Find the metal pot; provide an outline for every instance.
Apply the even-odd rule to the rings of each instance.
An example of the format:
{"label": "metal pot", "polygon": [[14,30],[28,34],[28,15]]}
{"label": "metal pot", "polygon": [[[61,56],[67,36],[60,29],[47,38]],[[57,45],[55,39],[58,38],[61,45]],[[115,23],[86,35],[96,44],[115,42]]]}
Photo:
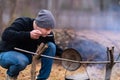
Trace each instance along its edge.
{"label": "metal pot", "polygon": [[[64,50],[62,54],[62,58],[73,60],[78,61],[82,61],[82,59],[80,53],[76,50],[72,48],[67,48],[69,49]],[[66,70],[73,71],[77,70],[81,65],[80,63],[77,63],[69,61],[64,61],[63,59],[62,64],[62,65]]]}

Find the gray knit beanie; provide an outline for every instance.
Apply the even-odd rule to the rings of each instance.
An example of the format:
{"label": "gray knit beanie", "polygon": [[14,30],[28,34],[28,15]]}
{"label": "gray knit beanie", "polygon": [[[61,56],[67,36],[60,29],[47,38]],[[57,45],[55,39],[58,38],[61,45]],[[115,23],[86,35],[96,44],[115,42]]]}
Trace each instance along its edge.
{"label": "gray knit beanie", "polygon": [[55,19],[51,12],[48,10],[43,10],[45,9],[41,10],[40,10],[36,18],[35,17],[35,22],[37,25],[38,26],[44,28],[54,28],[55,26]]}

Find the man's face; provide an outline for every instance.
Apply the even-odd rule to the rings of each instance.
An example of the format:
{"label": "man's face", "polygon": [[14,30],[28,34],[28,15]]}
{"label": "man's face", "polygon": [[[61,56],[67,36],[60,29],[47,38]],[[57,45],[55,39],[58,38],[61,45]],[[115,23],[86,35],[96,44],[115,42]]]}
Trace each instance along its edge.
{"label": "man's face", "polygon": [[46,37],[49,33],[50,35],[51,29],[49,28],[42,28],[36,25],[35,21],[34,20],[33,25],[34,30],[39,30],[41,32],[41,36],[44,37]]}

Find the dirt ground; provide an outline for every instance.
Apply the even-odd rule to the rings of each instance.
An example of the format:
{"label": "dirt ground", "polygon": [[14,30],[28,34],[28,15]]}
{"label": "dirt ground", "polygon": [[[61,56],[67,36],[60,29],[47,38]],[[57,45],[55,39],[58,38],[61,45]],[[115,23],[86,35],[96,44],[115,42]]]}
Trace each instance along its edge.
{"label": "dirt ground", "polygon": [[[83,74],[81,73],[85,74],[83,73],[87,74],[88,72],[90,79],[91,80],[104,80],[105,68],[102,70],[98,69],[100,70],[95,69],[95,67],[87,67],[87,71],[88,69],[87,73],[85,67],[80,67],[78,70],[74,71],[65,71],[67,70],[63,68],[60,61],[54,60],[54,62],[50,76],[48,80],[64,80],[66,75],[72,75],[80,73]],[[80,31],[82,32],[78,32],[77,35],[78,36],[82,36],[83,38],[83,36],[95,41],[96,41],[103,45],[107,47],[110,46],[110,47],[113,46],[115,47],[115,53],[120,53],[119,49],[120,47],[120,34],[115,32],[105,31],[106,32],[102,31],[103,32],[99,31],[101,32],[87,31]],[[120,80],[120,64],[118,63],[116,64],[115,64],[112,71],[111,80]],[[30,73],[31,65],[29,65],[26,69],[21,72],[18,78],[18,80],[31,80]],[[1,67],[0,68],[0,80],[5,80],[5,72],[6,70]],[[41,63],[37,64],[37,75],[40,68],[40,64]],[[80,80],[82,80],[81,78]]]}
{"label": "dirt ground", "polygon": [[[65,69],[61,66],[61,62],[60,61],[56,61],[56,59],[54,62],[50,76],[48,80],[64,80],[66,75],[68,74],[72,74],[77,73],[77,71],[81,71],[80,72],[84,71],[84,68],[79,69],[76,71],[75,71],[71,72],[73,73],[69,72],[66,73],[66,69]],[[31,80],[31,74],[30,73],[31,69],[31,65],[29,65],[26,69],[19,73],[21,74],[18,76],[18,80]],[[1,66],[0,69],[0,80],[5,80],[5,78],[6,74],[5,76],[6,69],[3,69]],[[37,71],[36,69],[37,75],[40,68],[40,64],[41,66],[40,62],[38,65],[37,63]]]}

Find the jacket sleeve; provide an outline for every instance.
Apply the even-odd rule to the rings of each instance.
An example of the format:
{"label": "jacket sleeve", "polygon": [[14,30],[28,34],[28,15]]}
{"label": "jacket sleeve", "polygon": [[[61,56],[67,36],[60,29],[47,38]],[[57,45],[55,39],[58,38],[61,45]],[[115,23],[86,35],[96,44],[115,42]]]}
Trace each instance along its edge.
{"label": "jacket sleeve", "polygon": [[26,23],[24,19],[20,18],[16,19],[11,25],[11,26],[5,29],[2,35],[2,40],[4,41],[13,42],[17,42],[26,40],[30,39],[30,31],[29,31],[26,29],[28,25]]}

